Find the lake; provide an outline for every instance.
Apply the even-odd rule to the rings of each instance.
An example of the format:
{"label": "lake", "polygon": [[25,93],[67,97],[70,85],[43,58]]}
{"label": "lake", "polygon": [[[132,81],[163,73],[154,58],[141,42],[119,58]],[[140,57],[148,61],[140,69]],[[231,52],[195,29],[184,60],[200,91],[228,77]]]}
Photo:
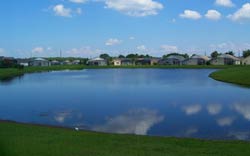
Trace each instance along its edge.
{"label": "lake", "polygon": [[0,82],[0,119],[29,123],[43,124],[68,127],[101,132],[120,133],[159,136],[167,136],[201,138],[212,139],[229,139],[250,140],[250,89],[234,85],[216,81],[207,76],[215,70],[207,69],[99,69],[88,69],[90,70],[72,71],[62,71],[43,73],[27,74],[8,82]]}

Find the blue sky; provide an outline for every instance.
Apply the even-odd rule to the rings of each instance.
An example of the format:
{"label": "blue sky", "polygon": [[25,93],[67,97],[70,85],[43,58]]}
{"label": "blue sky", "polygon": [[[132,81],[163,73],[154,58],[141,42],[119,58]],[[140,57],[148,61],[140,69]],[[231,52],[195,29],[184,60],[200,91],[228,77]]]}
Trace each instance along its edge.
{"label": "blue sky", "polygon": [[0,7],[1,28],[0,31],[0,55],[19,57],[42,56],[58,56],[61,48],[64,56],[94,57],[104,52],[113,55],[133,53],[148,53],[155,56],[159,56],[171,52],[209,54],[215,49],[221,52],[225,52],[231,50],[238,52],[250,48],[250,0],[2,0]]}

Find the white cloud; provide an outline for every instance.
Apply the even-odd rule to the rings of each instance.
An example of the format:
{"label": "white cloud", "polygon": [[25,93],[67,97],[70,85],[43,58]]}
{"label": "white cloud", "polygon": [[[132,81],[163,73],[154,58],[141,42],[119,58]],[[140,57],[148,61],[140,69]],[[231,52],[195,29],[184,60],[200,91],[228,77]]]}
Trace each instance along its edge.
{"label": "white cloud", "polygon": [[76,13],[80,15],[81,13],[82,15],[82,9],[81,8],[77,8],[76,11]]}
{"label": "white cloud", "polygon": [[222,108],[221,105],[215,104],[211,104],[207,106],[207,110],[210,115],[216,115],[220,113]]}
{"label": "white cloud", "polygon": [[245,50],[250,48],[250,45],[247,43],[239,43],[227,42],[223,42],[225,43],[213,44],[210,45],[211,51],[215,51],[215,50],[223,52],[232,51],[238,52],[241,51]]}
{"label": "white cloud", "polygon": [[105,125],[98,126],[93,128],[96,131],[108,132],[125,134],[129,134],[146,135],[148,131],[149,131],[151,127],[160,122],[163,121],[164,117],[158,114],[157,111],[150,110],[146,109],[140,109],[136,110],[132,110],[127,113],[120,115],[116,117],[110,118]]}
{"label": "white cloud", "polygon": [[65,17],[72,17],[72,10],[69,8],[65,8],[64,5],[60,4],[57,5],[53,7],[53,12],[54,10],[55,15]]}
{"label": "white cloud", "polygon": [[0,55],[4,55],[5,51],[3,48],[0,48]]}
{"label": "white cloud", "polygon": [[77,3],[84,3],[88,1],[89,0],[69,0],[70,2]]}
{"label": "white cloud", "polygon": [[128,38],[131,40],[135,40],[135,37],[132,36]]}
{"label": "white cloud", "polygon": [[248,131],[244,132],[230,132],[229,135],[230,136],[235,138],[239,140],[249,140],[250,138],[250,132]]}
{"label": "white cloud", "polygon": [[200,105],[189,105],[191,106],[186,106],[182,108],[186,114],[187,115],[192,115],[196,114],[200,112],[202,108]]}
{"label": "white cloud", "polygon": [[183,13],[179,15],[181,18],[185,18],[189,19],[196,20],[200,19],[202,17],[200,13],[196,11],[190,10],[185,10],[184,13]]}
{"label": "white cloud", "polygon": [[148,50],[146,46],[144,45],[140,45],[139,47],[138,45],[136,49],[140,51],[147,51]]}
{"label": "white cloud", "polygon": [[116,45],[121,44],[122,41],[118,39],[114,38],[111,38],[107,40],[105,44],[107,46],[112,46]]}
{"label": "white cloud", "polygon": [[123,13],[130,16],[134,16],[139,17],[153,15],[157,15],[159,10],[163,9],[163,5],[160,3],[154,0],[105,0],[106,8],[113,9],[115,10]]}
{"label": "white cloud", "polygon": [[235,104],[234,107],[235,110],[242,115],[245,119],[250,121],[250,104],[246,105],[248,104]]}
{"label": "white cloud", "polygon": [[213,20],[217,20],[221,19],[221,13],[216,10],[208,10],[205,16],[207,19]]}
{"label": "white cloud", "polygon": [[233,7],[234,5],[234,3],[230,0],[216,0],[215,4],[219,6],[229,7]]}
{"label": "white cloud", "polygon": [[178,47],[177,46],[169,45],[163,45],[160,47],[163,52],[165,53],[169,53],[170,51],[170,53],[174,52],[178,52]]}
{"label": "white cloud", "polygon": [[247,3],[243,5],[242,8],[241,8],[233,14],[228,16],[228,18],[229,18],[234,21],[237,21],[250,20],[250,3]]}
{"label": "white cloud", "polygon": [[44,52],[44,48],[42,47],[36,47],[32,49],[32,53],[40,53]]}
{"label": "white cloud", "polygon": [[217,124],[222,127],[227,126],[231,126],[233,122],[235,119],[236,118],[230,117],[226,117],[218,119],[217,120]]}
{"label": "white cloud", "polygon": [[102,53],[104,53],[104,51],[99,49],[93,49],[92,47],[86,46],[85,47],[77,48],[73,48],[65,52],[67,53],[63,54],[67,56],[82,57],[94,57],[98,56]]}

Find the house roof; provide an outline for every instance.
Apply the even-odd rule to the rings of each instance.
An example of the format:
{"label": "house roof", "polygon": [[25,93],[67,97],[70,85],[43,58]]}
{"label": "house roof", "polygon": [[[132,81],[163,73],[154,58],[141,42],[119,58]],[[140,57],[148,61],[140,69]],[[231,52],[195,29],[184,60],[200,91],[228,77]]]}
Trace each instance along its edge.
{"label": "house roof", "polygon": [[211,60],[210,59],[209,57],[201,55],[195,55],[190,58],[197,59],[203,59],[207,61]]}
{"label": "house roof", "polygon": [[166,58],[171,59],[185,60],[186,59],[182,56],[178,55],[171,55]]}
{"label": "house roof", "polygon": [[97,57],[99,58],[90,59],[89,61],[104,61],[104,59],[102,58]]}
{"label": "house roof", "polygon": [[34,61],[48,61],[48,60],[41,58],[35,58]]}
{"label": "house roof", "polygon": [[234,56],[227,54],[221,54],[223,55],[219,55],[218,58],[229,58],[234,60],[238,60],[239,62],[240,59]]}

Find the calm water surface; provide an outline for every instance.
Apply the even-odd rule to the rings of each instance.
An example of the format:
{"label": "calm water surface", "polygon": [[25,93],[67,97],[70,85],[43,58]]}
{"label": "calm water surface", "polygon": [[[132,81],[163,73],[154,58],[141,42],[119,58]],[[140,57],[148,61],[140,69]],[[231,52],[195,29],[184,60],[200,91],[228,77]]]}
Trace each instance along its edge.
{"label": "calm water surface", "polygon": [[12,120],[22,122],[55,125],[105,132],[120,133],[127,133],[145,135],[188,137],[218,139],[231,139],[250,140],[250,89],[212,80],[207,76],[215,70],[193,70],[171,69],[167,70],[157,69],[105,69],[100,70],[64,71],[46,73],[28,74],[20,78],[15,79],[10,82],[0,82],[0,119]]}

